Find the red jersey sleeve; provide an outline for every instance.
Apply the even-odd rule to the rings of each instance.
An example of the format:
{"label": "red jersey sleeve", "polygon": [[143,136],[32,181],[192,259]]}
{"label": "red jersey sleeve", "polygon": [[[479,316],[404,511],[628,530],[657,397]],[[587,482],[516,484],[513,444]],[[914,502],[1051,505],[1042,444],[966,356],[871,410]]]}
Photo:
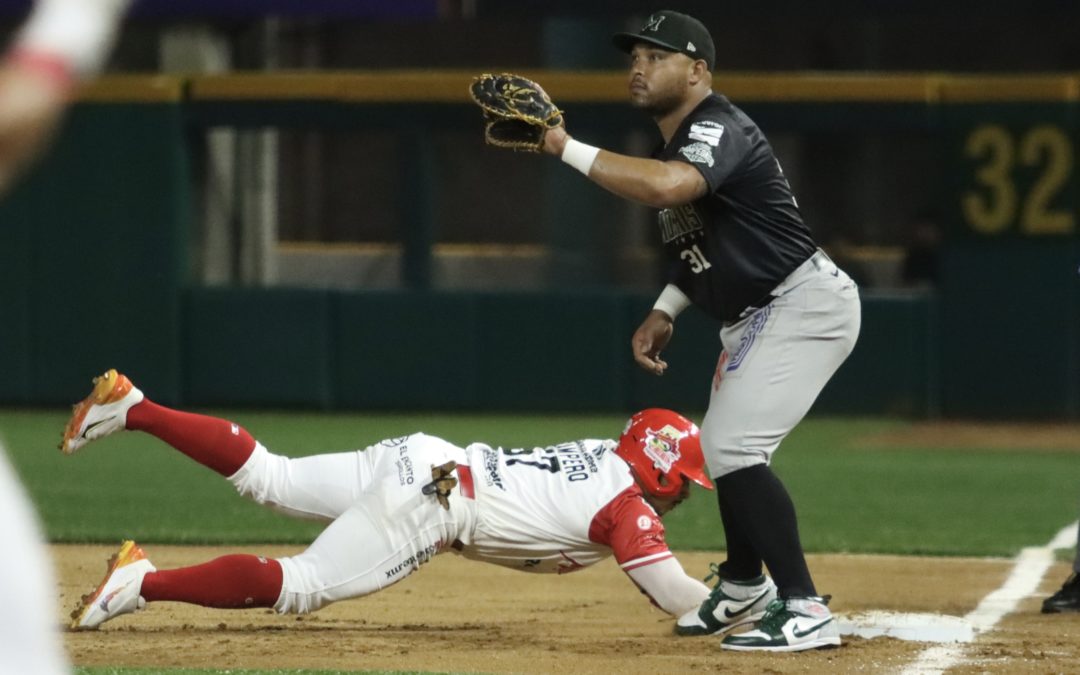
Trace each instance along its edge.
{"label": "red jersey sleeve", "polygon": [[658,514],[645,502],[639,487],[633,485],[624,490],[596,513],[590,525],[589,536],[591,541],[609,546],[622,569],[626,571],[654,563],[672,556],[665,539],[665,530]]}

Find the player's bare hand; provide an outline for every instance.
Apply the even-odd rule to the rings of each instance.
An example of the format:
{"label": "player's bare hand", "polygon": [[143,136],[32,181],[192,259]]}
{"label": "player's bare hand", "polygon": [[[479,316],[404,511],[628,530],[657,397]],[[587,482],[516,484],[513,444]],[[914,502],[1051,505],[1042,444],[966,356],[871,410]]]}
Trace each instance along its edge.
{"label": "player's bare hand", "polygon": [[647,316],[632,337],[632,348],[635,360],[642,368],[659,376],[663,374],[667,367],[667,363],[660,358],[660,353],[668,345],[673,333],[673,319],[665,313],[654,309]]}
{"label": "player's bare hand", "polygon": [[569,136],[566,131],[564,126],[560,126],[547,130],[544,137],[544,141],[543,152],[557,156],[561,156]]}
{"label": "player's bare hand", "polygon": [[6,191],[29,163],[38,155],[52,137],[60,121],[66,102],[66,92],[40,73],[17,66],[6,66],[0,69],[0,193]]}

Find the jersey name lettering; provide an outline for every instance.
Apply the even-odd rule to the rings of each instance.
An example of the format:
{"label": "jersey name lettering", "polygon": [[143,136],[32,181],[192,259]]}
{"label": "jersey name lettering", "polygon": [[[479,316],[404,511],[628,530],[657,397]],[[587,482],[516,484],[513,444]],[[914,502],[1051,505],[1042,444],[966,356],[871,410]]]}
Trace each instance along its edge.
{"label": "jersey name lettering", "polygon": [[661,210],[658,217],[661,236],[662,240],[665,244],[677,239],[681,239],[703,230],[704,225],[691,204],[686,204],[677,207]]}
{"label": "jersey name lettering", "polygon": [[594,459],[585,449],[580,442],[559,444],[554,447],[560,458],[562,470],[569,481],[574,482],[589,479],[591,473],[596,473],[598,468]]}

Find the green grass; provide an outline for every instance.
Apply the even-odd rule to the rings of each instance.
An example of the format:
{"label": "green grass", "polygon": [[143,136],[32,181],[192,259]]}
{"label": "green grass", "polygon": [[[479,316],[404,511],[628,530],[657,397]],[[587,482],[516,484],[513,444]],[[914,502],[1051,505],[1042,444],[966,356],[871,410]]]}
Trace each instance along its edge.
{"label": "green grass", "polygon": [[[867,436],[904,427],[904,422],[867,419],[807,419],[797,428],[778,452],[774,466],[788,487],[797,506],[804,545],[808,551],[991,556],[1010,556],[1026,546],[1044,545],[1057,530],[1077,517],[1077,487],[1080,483],[1080,456],[1072,452],[895,447],[866,447]],[[152,437],[131,432],[110,437],[69,458],[55,449],[67,412],[39,411],[0,411],[0,433],[39,510],[51,541],[112,543],[129,536],[148,543],[307,543],[323,526],[288,519],[238,497],[229,484]],[[620,415],[541,416],[499,415],[309,414],[233,411],[223,415],[243,425],[274,452],[295,456],[359,448],[384,438],[422,430],[462,445],[475,440],[514,446],[551,443],[582,437],[610,437],[618,433],[624,420]],[[679,549],[723,549],[723,536],[713,494],[697,489],[693,497],[665,519],[672,547]]]}

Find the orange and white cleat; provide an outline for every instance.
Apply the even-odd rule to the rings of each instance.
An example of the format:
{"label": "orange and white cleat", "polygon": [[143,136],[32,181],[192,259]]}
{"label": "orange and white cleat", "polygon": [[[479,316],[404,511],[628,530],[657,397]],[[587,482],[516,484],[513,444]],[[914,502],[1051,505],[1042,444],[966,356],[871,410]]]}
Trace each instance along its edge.
{"label": "orange and white cleat", "polygon": [[93,593],[83,596],[78,606],[71,612],[71,630],[89,630],[98,628],[102,623],[121,615],[131,613],[145,606],[145,601],[140,594],[143,579],[147,573],[156,572],[155,568],[146,557],[145,553],[134,541],[128,540],[123,542],[119,551],[110,558],[106,574],[102,582]]}
{"label": "orange and white cleat", "polygon": [[127,412],[131,407],[144,399],[143,393],[131,383],[128,378],[114,369],[110,369],[101,376],[94,378],[94,389],[88,397],[74,406],[72,416],[66,426],[60,448],[66,454],[72,454],[90,441],[98,439],[125,428]]}

